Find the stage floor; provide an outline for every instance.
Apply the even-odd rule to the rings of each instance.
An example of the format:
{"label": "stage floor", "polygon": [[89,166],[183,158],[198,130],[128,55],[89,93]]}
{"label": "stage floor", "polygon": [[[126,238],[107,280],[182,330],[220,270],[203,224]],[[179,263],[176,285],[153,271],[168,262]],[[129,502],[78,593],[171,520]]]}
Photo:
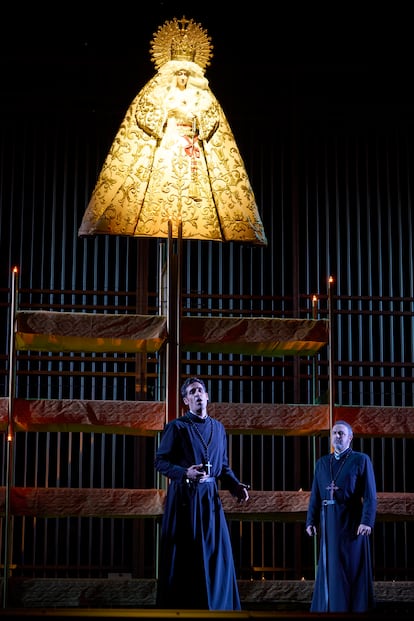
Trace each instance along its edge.
{"label": "stage floor", "polygon": [[102,608],[98,609],[66,608],[4,608],[0,610],[0,621],[14,621],[18,619],[27,618],[40,620],[55,621],[73,618],[85,621],[96,619],[115,621],[126,619],[136,619],[154,621],[168,619],[189,619],[194,620],[198,619],[227,620],[258,620],[285,619],[290,621],[319,618],[346,619],[354,619],[358,617],[372,621],[395,617],[399,619],[412,618],[414,611],[414,602],[396,603],[389,602],[382,604],[378,604],[375,611],[361,614],[349,613],[311,613],[307,608],[291,609],[284,604],[283,608],[271,607],[258,605],[253,609],[237,611],[222,611],[159,609],[152,608],[146,609],[118,608],[112,609]]}

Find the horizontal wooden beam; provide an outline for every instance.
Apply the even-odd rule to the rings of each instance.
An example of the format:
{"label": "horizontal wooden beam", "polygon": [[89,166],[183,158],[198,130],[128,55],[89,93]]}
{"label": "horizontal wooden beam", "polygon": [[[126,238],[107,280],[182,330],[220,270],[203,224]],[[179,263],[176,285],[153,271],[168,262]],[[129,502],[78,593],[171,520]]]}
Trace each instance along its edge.
{"label": "horizontal wooden beam", "polygon": [[[123,616],[135,617],[140,616],[139,609],[155,607],[157,582],[155,579],[132,579],[128,577],[101,579],[18,578],[12,576],[9,580],[9,596],[12,606],[9,610],[20,608],[19,619],[26,610],[32,619],[38,610],[39,616],[48,617],[47,608],[53,609],[55,616],[59,617],[58,611],[63,608],[65,617],[71,616],[70,609],[82,608],[87,609],[88,617],[93,618],[93,608],[102,608],[102,618],[110,616],[110,608],[126,608],[130,615],[118,613],[117,619]],[[257,579],[239,580],[238,585],[243,609],[248,611],[250,607],[256,610],[272,610],[271,617],[282,617],[276,611],[289,610],[289,618],[293,618],[292,611],[297,608],[308,612],[315,582],[311,579],[301,580],[264,580],[258,575]],[[384,582],[374,581],[374,594],[377,605],[394,604],[414,604],[414,582],[394,581]],[[157,618],[154,610],[148,616]],[[173,611],[176,617],[184,616],[178,612]],[[73,616],[78,617],[81,613],[74,611]],[[214,614],[210,610],[209,618],[214,618]],[[263,612],[259,618],[267,618]]]}
{"label": "horizontal wooden beam", "polygon": [[[74,400],[21,399],[17,398],[12,401],[12,416],[14,431],[19,432],[93,432],[145,436],[154,436],[163,429],[166,418],[166,404],[161,401]],[[221,421],[229,434],[292,436],[329,435],[329,406],[325,404],[311,405],[297,404],[218,403],[210,402],[209,411],[211,416]],[[333,411],[334,420],[346,419],[353,427],[355,437],[390,438],[414,438],[414,407],[334,406]],[[0,432],[7,429],[10,401],[3,397],[0,401]]]}
{"label": "horizontal wooden beam", "polygon": [[167,339],[167,322],[166,317],[155,315],[118,314],[50,311],[27,311],[21,310],[16,312],[16,324],[15,341],[17,350],[23,350],[54,352],[110,352],[137,353],[156,352],[163,346]]}
{"label": "horizontal wooden beam", "polygon": [[324,320],[292,318],[288,319],[274,318],[221,317],[197,316],[193,317],[185,316],[181,318],[181,345],[183,351],[213,353],[230,353],[246,355],[275,357],[300,355],[305,356],[315,355],[324,346],[328,343],[328,321]]}
{"label": "horizontal wooden beam", "polygon": [[[93,432],[145,436],[154,436],[164,427],[166,412],[165,402],[156,401],[125,401],[103,400],[74,400],[64,399],[60,400],[24,399],[17,398],[13,400],[13,427],[15,432]],[[7,429],[8,413],[8,400],[3,398],[0,402],[0,429]]]}
{"label": "horizontal wooden beam", "polygon": [[[17,350],[56,352],[64,351],[138,353],[159,351],[169,338],[167,331],[167,318],[159,315],[145,315],[47,311],[27,311],[21,310],[16,312],[16,324],[15,341]],[[233,353],[274,357],[304,355],[315,355],[328,341],[328,320],[318,319],[239,317],[183,316],[181,320],[181,344],[183,351]]]}
{"label": "horizontal wooden beam", "polygon": [[[34,516],[46,518],[79,517],[126,518],[157,518],[163,515],[166,490],[153,489],[67,488],[13,487],[10,491],[10,511],[13,516]],[[220,491],[224,510],[230,520],[263,521],[304,522],[309,500],[310,491],[260,491],[250,490],[250,502],[239,504],[228,491]],[[378,493],[377,521],[414,521],[414,493]],[[0,516],[5,514],[6,487],[0,487]]]}

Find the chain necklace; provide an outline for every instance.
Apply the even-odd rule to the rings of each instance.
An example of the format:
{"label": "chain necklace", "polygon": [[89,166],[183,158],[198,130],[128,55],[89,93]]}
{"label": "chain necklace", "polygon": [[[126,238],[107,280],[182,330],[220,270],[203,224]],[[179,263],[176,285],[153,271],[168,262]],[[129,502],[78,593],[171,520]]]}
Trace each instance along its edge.
{"label": "chain necklace", "polygon": [[334,492],[339,489],[336,485],[336,481],[339,477],[347,459],[352,452],[352,449],[349,449],[345,456],[340,460],[339,459],[340,463],[334,478],[333,468],[333,464],[334,458],[331,454],[330,459],[330,468],[331,482],[326,488],[330,493],[330,501],[334,503]]}
{"label": "chain necklace", "polygon": [[207,417],[210,423],[210,434],[207,442],[205,441],[203,436],[198,426],[198,423],[192,419],[190,412],[187,416],[188,421],[193,428],[197,435],[204,449],[204,465],[206,472],[210,477],[212,465],[209,459],[209,447],[211,443],[213,436],[213,422],[211,417]]}

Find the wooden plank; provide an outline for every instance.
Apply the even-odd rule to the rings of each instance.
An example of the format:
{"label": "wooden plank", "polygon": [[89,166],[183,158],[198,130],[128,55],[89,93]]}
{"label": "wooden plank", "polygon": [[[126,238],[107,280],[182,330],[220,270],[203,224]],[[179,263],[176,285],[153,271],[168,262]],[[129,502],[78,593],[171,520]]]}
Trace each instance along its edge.
{"label": "wooden plank", "polygon": [[[72,517],[149,518],[160,517],[163,513],[166,491],[157,489],[63,488],[34,488],[12,487],[10,497],[10,506],[12,515],[45,517],[51,518]],[[220,491],[224,509],[229,519],[252,521],[285,521],[304,522],[309,500],[310,491],[260,491],[250,490],[250,502],[239,504],[228,491]],[[414,493],[377,493],[378,502],[377,521],[414,521]],[[0,515],[4,515],[5,507],[5,487],[0,487]]]}
{"label": "wooden plank", "polygon": [[183,317],[181,321],[182,351],[243,354],[248,355],[278,357],[282,356],[315,355],[328,341],[328,320],[298,319],[228,317]]}
{"label": "wooden plank", "polygon": [[55,352],[99,352],[142,353],[158,351],[164,344],[167,338],[166,317],[158,315],[112,314],[41,311],[21,311],[16,312],[16,329],[15,338],[17,350],[25,350]]}
{"label": "wooden plank", "polygon": [[127,401],[105,400],[34,400],[15,399],[14,404],[14,427],[17,432],[39,431],[70,432],[95,432],[145,436],[155,436],[163,427],[165,420],[165,403],[157,401]]}
{"label": "wooden plank", "polygon": [[[90,400],[49,400],[19,399],[13,401],[15,431],[73,431],[114,433],[146,436],[155,434],[162,430],[165,420],[165,402],[138,401]],[[208,404],[210,414],[222,422],[229,434],[301,436],[329,434],[329,406],[325,404],[314,405],[296,404],[212,403]],[[335,406],[334,411],[334,420],[346,419],[353,427],[355,436],[378,438],[414,438],[414,408],[407,407],[347,406]],[[8,399],[4,397],[0,399],[0,431],[7,430],[8,412]]]}
{"label": "wooden plank", "polygon": [[209,414],[222,422],[229,434],[273,435],[296,436],[327,434],[329,427],[329,408],[325,405],[283,405],[261,404],[219,403],[209,403]]}
{"label": "wooden plank", "polygon": [[[102,608],[101,618],[111,616],[110,609],[127,608],[127,612],[121,610],[115,618],[143,616],[138,609],[155,608],[157,580],[153,579],[91,579],[21,578],[12,576],[9,580],[9,595],[12,607],[7,612],[16,612],[16,617],[20,618],[25,611],[29,617],[39,616],[44,618],[48,616],[48,608],[52,609],[55,618],[59,618],[59,609],[65,608],[63,616],[81,617],[81,611],[74,610],[71,616],[70,609],[87,609],[86,613],[90,618],[94,617],[94,608]],[[309,610],[314,584],[313,579],[291,580],[260,579],[238,580],[238,584],[243,610],[248,611],[251,607],[255,610],[262,609],[272,611],[269,617],[263,612],[256,618],[281,618],[279,613],[273,611],[290,610]],[[374,581],[374,594],[377,605],[386,604],[414,604],[414,581],[390,581],[386,582]],[[152,618],[167,618],[168,614],[157,616],[154,610],[147,615]],[[173,611],[176,618],[183,616],[182,612]],[[210,610],[209,619],[215,616]],[[246,613],[249,619],[255,616]],[[289,617],[294,618],[291,611]]]}

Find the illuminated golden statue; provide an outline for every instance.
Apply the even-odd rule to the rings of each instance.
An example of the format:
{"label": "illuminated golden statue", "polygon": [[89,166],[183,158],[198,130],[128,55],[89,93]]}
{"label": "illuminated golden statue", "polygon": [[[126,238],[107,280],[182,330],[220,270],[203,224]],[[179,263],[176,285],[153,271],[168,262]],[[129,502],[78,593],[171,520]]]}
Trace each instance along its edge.
{"label": "illuminated golden statue", "polygon": [[232,132],[220,105],[210,89],[204,73],[212,55],[212,46],[205,30],[191,20],[184,19],[165,22],[154,35],[151,51],[157,73],[141,90],[131,104],[121,125],[105,161],[79,229],[79,237],[101,234],[168,238],[170,222],[173,237],[177,237],[180,222],[184,239],[235,241],[266,245],[267,241],[249,180]]}

